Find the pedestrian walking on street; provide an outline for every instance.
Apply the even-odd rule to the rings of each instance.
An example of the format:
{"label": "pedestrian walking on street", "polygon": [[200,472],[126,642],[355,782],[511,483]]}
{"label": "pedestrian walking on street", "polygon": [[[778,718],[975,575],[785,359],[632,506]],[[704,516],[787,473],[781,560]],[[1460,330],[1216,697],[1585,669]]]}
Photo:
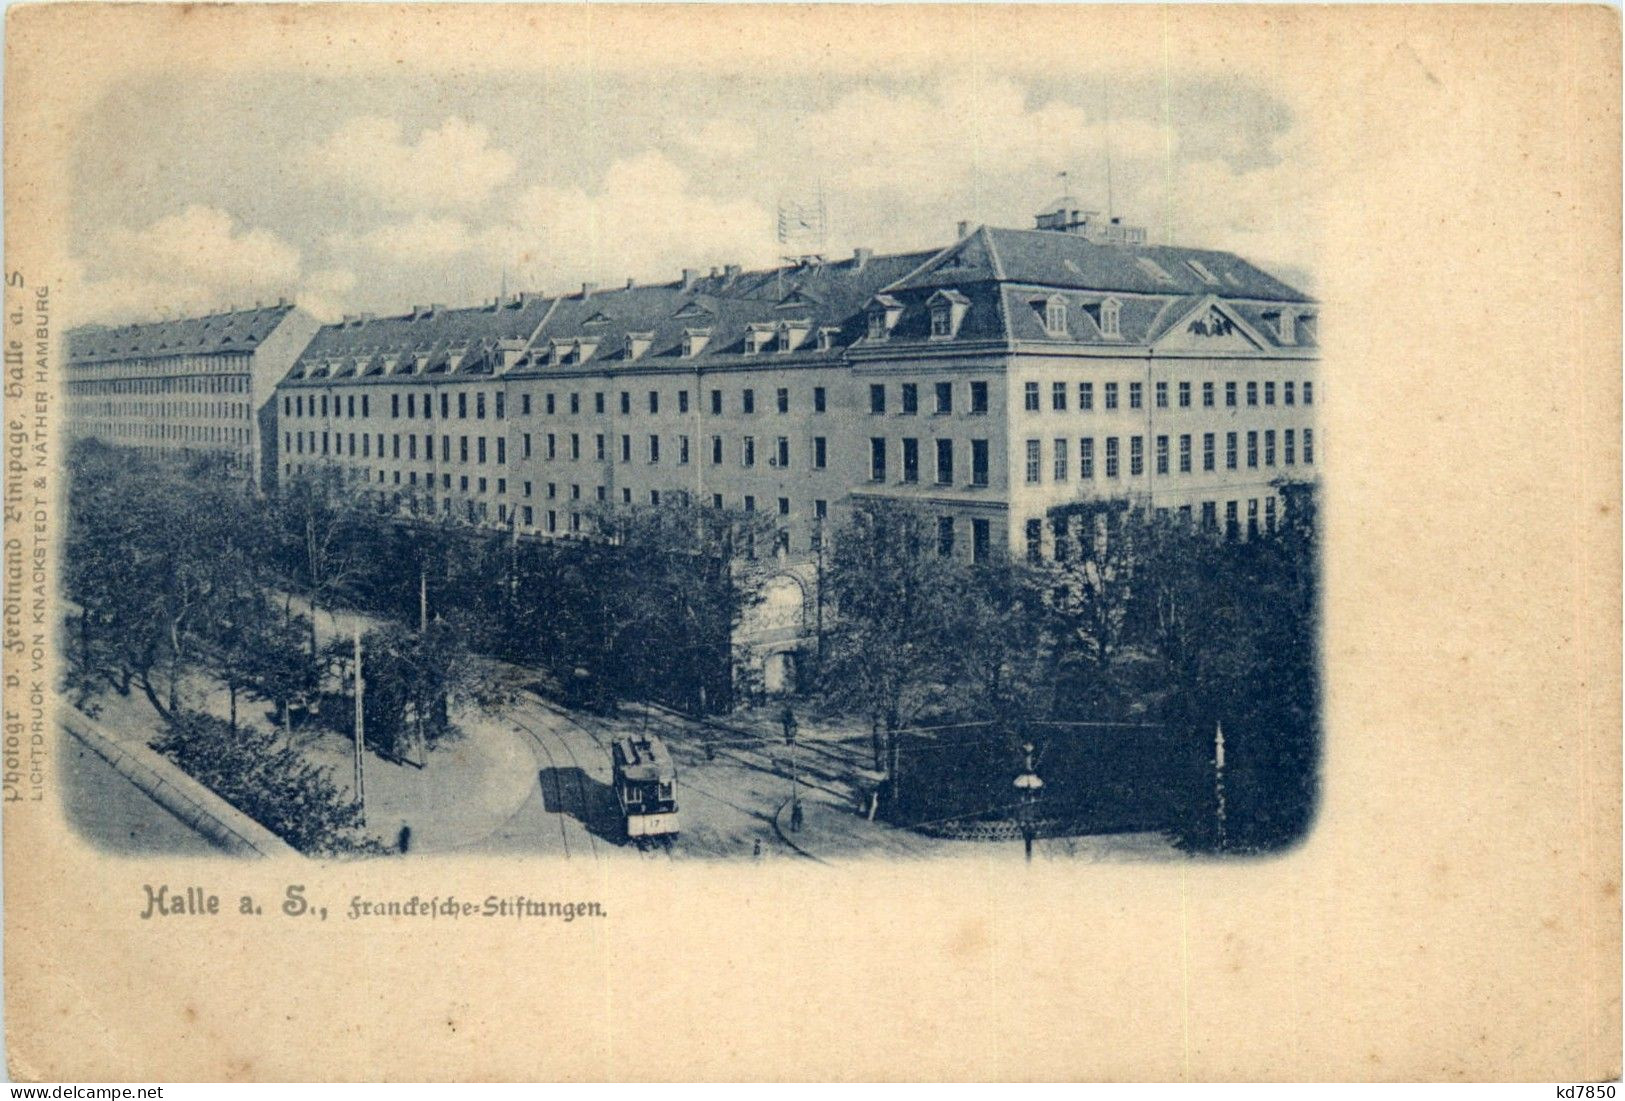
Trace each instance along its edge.
{"label": "pedestrian walking on street", "polygon": [[408,824],[403,823],[398,834],[398,852],[403,855],[407,853],[409,849],[411,838],[411,830]]}
{"label": "pedestrian walking on street", "polygon": [[753,853],[753,857],[759,859],[762,853],[761,841],[758,837],[754,842]]}
{"label": "pedestrian walking on street", "polygon": [[800,832],[803,822],[803,808],[801,802],[798,800],[793,804],[790,821],[790,825],[792,832]]}

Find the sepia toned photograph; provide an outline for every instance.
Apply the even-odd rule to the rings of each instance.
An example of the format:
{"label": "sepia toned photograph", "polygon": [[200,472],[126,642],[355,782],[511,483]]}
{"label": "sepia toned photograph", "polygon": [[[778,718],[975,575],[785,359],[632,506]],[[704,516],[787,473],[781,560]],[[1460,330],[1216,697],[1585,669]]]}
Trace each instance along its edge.
{"label": "sepia toned photograph", "polygon": [[1620,662],[1620,36],[1614,11],[1563,6],[299,4],[38,3],[8,8],[5,78],[4,1011],[9,1077],[18,1082],[995,1081],[1607,1081],[1620,1072]]}

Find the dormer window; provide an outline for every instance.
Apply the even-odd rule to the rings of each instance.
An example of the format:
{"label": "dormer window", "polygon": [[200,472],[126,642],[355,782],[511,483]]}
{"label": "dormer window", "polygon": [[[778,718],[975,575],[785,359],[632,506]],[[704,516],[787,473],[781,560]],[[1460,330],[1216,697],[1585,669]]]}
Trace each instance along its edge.
{"label": "dormer window", "polygon": [[804,342],[811,329],[811,320],[793,320],[780,323],[777,328],[778,343],[777,348],[779,353],[788,353],[798,350]]}
{"label": "dormer window", "polygon": [[833,351],[840,329],[831,327],[819,328],[817,340],[817,349],[822,352]]}
{"label": "dormer window", "polygon": [[637,360],[647,352],[652,343],[653,333],[649,332],[632,332],[626,334],[624,351],[627,360]]}
{"label": "dormer window", "polygon": [[886,340],[902,312],[902,304],[890,296],[882,294],[872,298],[867,308],[867,335],[870,340]]}
{"label": "dormer window", "polygon": [[1278,337],[1281,344],[1286,345],[1294,345],[1297,341],[1297,316],[1295,312],[1290,310],[1282,310],[1279,315],[1278,326]]}
{"label": "dormer window", "polygon": [[969,300],[962,294],[954,290],[943,290],[932,295],[927,304],[930,314],[932,339],[945,339],[954,337],[969,307]]}
{"label": "dormer window", "polygon": [[767,349],[775,334],[775,327],[769,324],[753,324],[748,328],[745,339],[745,351],[750,354],[758,354]]}
{"label": "dormer window", "polygon": [[697,328],[695,329],[686,329],[682,341],[682,355],[686,358],[692,358],[702,353],[708,344],[712,331],[708,328]]}
{"label": "dormer window", "polygon": [[1211,285],[1219,284],[1219,278],[1198,259],[1187,259],[1185,264],[1204,282]]}
{"label": "dormer window", "polygon": [[1067,306],[1065,300],[1059,296],[1052,296],[1045,301],[1043,317],[1046,333],[1051,336],[1064,336],[1068,334]]}
{"label": "dormer window", "polygon": [[1120,302],[1115,299],[1106,299],[1100,305],[1100,328],[1103,336],[1111,338],[1120,338]]}

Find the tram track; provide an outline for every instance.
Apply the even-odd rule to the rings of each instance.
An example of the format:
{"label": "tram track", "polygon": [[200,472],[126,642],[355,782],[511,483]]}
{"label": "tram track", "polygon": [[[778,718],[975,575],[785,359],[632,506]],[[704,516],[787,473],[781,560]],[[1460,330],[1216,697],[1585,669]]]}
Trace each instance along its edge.
{"label": "tram track", "polygon": [[[525,724],[515,722],[514,729],[529,736],[536,746],[546,757],[555,785],[559,785],[559,770],[557,761],[543,740]],[[570,859],[572,855],[569,840],[569,833],[565,819],[567,817],[562,804],[562,799],[559,799],[556,814],[563,844],[565,859]],[[546,791],[539,793],[546,810]]]}

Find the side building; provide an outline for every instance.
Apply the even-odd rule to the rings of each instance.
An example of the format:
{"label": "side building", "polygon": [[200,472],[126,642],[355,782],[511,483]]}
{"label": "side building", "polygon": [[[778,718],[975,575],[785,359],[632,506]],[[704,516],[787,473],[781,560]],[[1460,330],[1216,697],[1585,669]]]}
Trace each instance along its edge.
{"label": "side building", "polygon": [[180,319],[112,327],[95,325],[76,328],[67,333],[66,426],[71,437],[90,437],[152,455],[179,458],[215,456],[262,488],[272,487],[277,469],[275,390],[321,325],[309,315],[283,299],[272,306]]}

